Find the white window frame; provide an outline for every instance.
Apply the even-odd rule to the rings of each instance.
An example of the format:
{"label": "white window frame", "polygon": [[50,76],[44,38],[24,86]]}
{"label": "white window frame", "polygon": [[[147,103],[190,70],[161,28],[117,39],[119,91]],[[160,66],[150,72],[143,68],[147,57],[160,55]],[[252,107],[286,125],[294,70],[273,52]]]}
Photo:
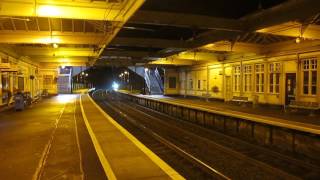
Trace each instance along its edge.
{"label": "white window frame", "polygon": [[274,63],[270,63],[269,66],[269,81],[268,92],[271,94],[279,94],[280,92],[280,80],[281,68],[281,64],[280,62],[276,62]]}
{"label": "white window frame", "polygon": [[247,64],[243,66],[243,91],[246,92],[251,92],[252,90],[252,66],[251,64]]}
{"label": "white window frame", "polygon": [[264,82],[265,80],[264,73],[265,69],[264,71],[265,65],[263,64],[255,64],[255,92],[258,93],[263,93],[264,91]]}
{"label": "white window frame", "polygon": [[[311,58],[307,59],[303,59],[301,62],[301,66],[302,87],[301,85],[302,90],[303,91],[301,91],[303,95],[316,96],[318,92],[316,91],[320,90],[317,88],[318,79],[317,75],[318,73],[317,68],[318,70],[318,60],[315,58]],[[316,74],[316,77],[315,84],[312,84],[313,80],[312,72]],[[307,83],[305,83],[305,73],[309,74],[308,75]],[[308,91],[306,94],[304,90],[306,86]],[[315,93],[312,93],[312,88],[315,88]]]}
{"label": "white window frame", "polygon": [[241,66],[239,65],[235,65],[237,66],[233,66],[233,91],[236,92],[240,92],[240,88],[241,72]]}

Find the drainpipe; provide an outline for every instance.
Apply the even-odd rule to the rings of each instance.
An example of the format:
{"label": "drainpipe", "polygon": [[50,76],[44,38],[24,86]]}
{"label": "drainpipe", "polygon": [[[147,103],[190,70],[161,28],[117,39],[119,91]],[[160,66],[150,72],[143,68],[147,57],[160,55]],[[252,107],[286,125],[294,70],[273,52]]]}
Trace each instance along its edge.
{"label": "drainpipe", "polygon": [[206,101],[209,101],[209,98],[208,100],[209,96],[209,79],[210,75],[209,66],[207,63],[207,82],[206,95]]}
{"label": "drainpipe", "polygon": [[243,75],[243,58],[241,58],[240,65],[240,87],[239,85],[240,91],[240,96],[243,96],[243,81],[244,83],[243,78],[244,78]]}
{"label": "drainpipe", "polygon": [[[299,94],[301,93],[300,90],[302,88],[300,88],[303,82],[300,82],[301,77],[300,73],[301,65],[300,59],[300,55],[301,54],[297,53],[297,65],[296,80],[296,86],[295,97],[296,101],[299,101]],[[286,74],[284,74],[285,78],[285,87],[287,83],[286,80]],[[285,93],[286,95],[286,92]]]}
{"label": "drainpipe", "polygon": [[184,84],[185,88],[184,86],[185,93],[184,94],[184,98],[186,98],[187,94],[187,82],[188,84],[187,75],[187,69],[185,69],[185,83]]}

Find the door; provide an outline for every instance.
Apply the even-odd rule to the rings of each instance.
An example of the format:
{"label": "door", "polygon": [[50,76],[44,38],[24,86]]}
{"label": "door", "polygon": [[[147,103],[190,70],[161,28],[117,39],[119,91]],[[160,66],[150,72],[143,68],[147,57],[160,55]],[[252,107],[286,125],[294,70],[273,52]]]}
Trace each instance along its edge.
{"label": "door", "polygon": [[290,104],[290,101],[295,100],[296,94],[296,73],[287,73],[286,75],[286,79],[285,100],[286,105]]}

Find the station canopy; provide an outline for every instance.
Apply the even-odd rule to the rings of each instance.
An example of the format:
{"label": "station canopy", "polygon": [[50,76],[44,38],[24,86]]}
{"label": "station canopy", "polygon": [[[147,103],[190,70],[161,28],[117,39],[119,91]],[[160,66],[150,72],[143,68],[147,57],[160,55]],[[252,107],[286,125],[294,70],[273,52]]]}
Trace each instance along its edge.
{"label": "station canopy", "polygon": [[1,0],[0,5],[0,50],[18,57],[27,57],[34,61],[44,65],[110,65],[127,66],[139,64],[176,65],[191,65],[198,61],[207,61],[218,60],[221,54],[253,53],[257,54],[262,53],[269,46],[275,43],[288,42],[293,42],[298,38],[317,41],[319,37],[320,9],[320,1],[316,0],[256,0],[252,1],[244,0],[204,0],[200,1],[192,0],[75,0]]}

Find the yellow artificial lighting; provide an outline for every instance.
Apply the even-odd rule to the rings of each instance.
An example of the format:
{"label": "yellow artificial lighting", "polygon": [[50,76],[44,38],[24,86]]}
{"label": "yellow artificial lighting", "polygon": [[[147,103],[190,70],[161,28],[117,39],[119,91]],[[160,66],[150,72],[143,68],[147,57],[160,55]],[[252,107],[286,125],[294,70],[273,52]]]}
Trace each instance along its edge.
{"label": "yellow artificial lighting", "polygon": [[37,43],[46,44],[50,44],[55,43],[56,44],[61,42],[60,38],[54,37],[47,37],[45,38],[41,38],[36,40]]}
{"label": "yellow artificial lighting", "polygon": [[64,69],[65,67],[65,65],[62,65],[61,68]]}
{"label": "yellow artificial lighting", "polygon": [[56,43],[54,43],[53,46],[53,48],[58,48],[60,46]]}
{"label": "yellow artificial lighting", "polygon": [[205,45],[204,48],[212,48],[216,45],[213,43],[212,43]]}
{"label": "yellow artificial lighting", "polygon": [[62,104],[69,103],[67,102],[71,102],[75,99],[75,95],[59,95],[57,98],[58,102]]}
{"label": "yellow artificial lighting", "polygon": [[60,15],[61,15],[61,13],[59,9],[59,8],[53,6],[47,5],[41,5],[43,6],[39,6],[37,11],[37,15],[39,16],[46,17],[56,17]]}
{"label": "yellow artificial lighting", "polygon": [[70,61],[70,59],[68,58],[60,58],[58,61],[61,63],[69,63]]}
{"label": "yellow artificial lighting", "polygon": [[295,40],[295,41],[298,45],[301,41],[301,38],[299,37],[298,36]]}

